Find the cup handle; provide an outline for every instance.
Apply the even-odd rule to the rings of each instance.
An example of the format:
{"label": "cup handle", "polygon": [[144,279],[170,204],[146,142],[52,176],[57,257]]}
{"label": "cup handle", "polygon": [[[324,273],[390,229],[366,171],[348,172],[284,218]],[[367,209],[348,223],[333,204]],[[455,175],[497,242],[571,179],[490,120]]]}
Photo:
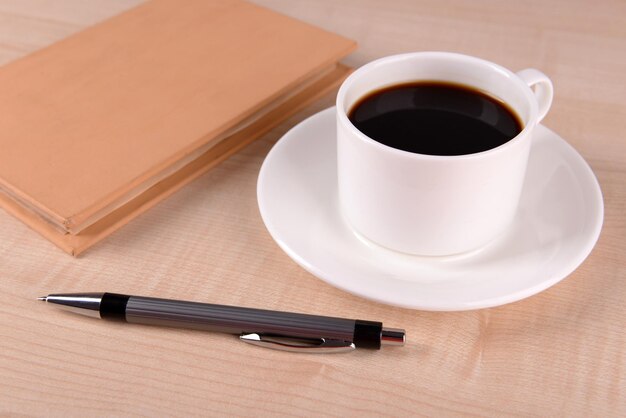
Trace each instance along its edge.
{"label": "cup handle", "polygon": [[538,106],[538,117],[537,122],[539,123],[546,115],[551,106],[553,95],[553,86],[551,81],[545,74],[538,70],[530,68],[517,72],[517,76],[527,83],[529,87],[534,88],[534,94],[536,98]]}

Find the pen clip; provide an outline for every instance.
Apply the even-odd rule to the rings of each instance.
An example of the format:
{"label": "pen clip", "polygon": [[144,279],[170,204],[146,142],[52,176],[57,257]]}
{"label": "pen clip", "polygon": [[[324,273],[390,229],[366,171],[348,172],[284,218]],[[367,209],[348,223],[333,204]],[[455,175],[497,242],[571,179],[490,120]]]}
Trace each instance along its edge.
{"label": "pen clip", "polygon": [[254,333],[240,335],[240,339],[245,342],[253,345],[285,351],[303,353],[338,353],[351,351],[356,348],[353,342],[341,340],[324,338],[303,338],[272,335],[266,335]]}

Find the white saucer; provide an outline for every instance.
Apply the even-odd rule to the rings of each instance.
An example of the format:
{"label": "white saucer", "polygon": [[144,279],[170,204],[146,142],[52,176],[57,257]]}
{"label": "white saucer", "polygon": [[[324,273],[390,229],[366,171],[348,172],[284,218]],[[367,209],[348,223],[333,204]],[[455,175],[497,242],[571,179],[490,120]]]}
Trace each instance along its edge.
{"label": "white saucer", "polygon": [[303,268],[332,285],[357,295],[391,305],[424,310],[464,310],[491,307],[519,300],[535,294],[555,284],[575,270],[590,253],[598,238],[603,220],[603,202],[600,187],[592,171],[580,155],[558,135],[543,126],[537,126],[518,215],[508,232],[481,250],[465,255],[450,257],[424,257],[405,255],[385,249],[358,237],[345,223],[338,208],[336,180],[335,119],[334,108],[329,108],[307,119],[291,130],[275,145],[266,158],[259,174],[257,193],[261,215],[269,232],[282,249]]}

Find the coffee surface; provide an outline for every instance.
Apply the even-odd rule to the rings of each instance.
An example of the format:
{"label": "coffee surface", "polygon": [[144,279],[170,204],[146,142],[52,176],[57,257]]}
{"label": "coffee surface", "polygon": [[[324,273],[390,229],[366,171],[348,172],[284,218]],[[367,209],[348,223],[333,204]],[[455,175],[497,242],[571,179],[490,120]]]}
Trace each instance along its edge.
{"label": "coffee surface", "polygon": [[371,92],[356,103],[348,113],[348,117],[355,127],[373,140],[397,149],[422,154],[446,156],[472,154],[498,147],[515,137],[523,128],[521,120],[505,103],[476,89],[458,84],[430,81],[423,81],[396,85]]}

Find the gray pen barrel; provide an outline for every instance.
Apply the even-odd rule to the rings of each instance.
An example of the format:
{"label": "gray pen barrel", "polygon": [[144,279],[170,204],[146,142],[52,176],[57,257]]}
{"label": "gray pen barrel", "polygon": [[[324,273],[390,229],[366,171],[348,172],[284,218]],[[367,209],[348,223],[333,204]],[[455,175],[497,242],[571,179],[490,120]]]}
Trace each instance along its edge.
{"label": "gray pen barrel", "polygon": [[324,338],[353,341],[356,321],[349,319],[294,313],[272,311],[257,309],[154,298],[131,296],[126,306],[125,317],[127,322],[141,324],[165,326],[227,333],[239,335],[250,333],[255,333],[271,335],[286,335],[294,337],[311,338]]}

